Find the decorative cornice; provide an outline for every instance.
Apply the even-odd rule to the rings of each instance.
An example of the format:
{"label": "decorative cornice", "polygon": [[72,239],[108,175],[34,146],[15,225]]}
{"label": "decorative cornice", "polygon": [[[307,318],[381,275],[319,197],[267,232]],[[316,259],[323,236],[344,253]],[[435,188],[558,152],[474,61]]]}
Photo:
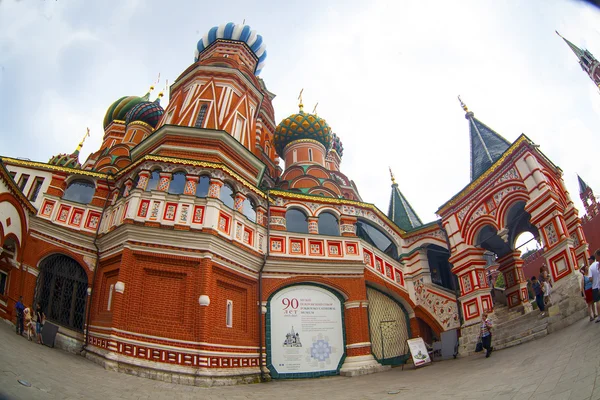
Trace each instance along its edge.
{"label": "decorative cornice", "polygon": [[150,155],[146,155],[117,173],[119,178],[144,162],[149,161],[163,162],[177,164],[208,168],[219,169],[238,180],[241,184],[249,189],[257,195],[263,198],[267,198],[264,192],[259,189],[228,167],[219,163],[201,161],[171,157]]}
{"label": "decorative cornice", "polygon": [[65,167],[58,166],[45,163],[32,161],[28,160],[21,160],[8,157],[0,157],[0,159],[3,163],[41,169],[63,172],[71,174],[74,174],[90,176],[98,178],[108,178],[107,174],[100,173],[86,170],[73,168]]}
{"label": "decorative cornice", "polygon": [[33,215],[37,214],[37,210],[31,203],[27,197],[23,194],[6,169],[4,165],[4,160],[0,157],[0,177],[5,181],[7,186],[12,193],[24,204],[28,211],[30,211]]}
{"label": "decorative cornice", "polygon": [[406,234],[406,232],[393,223],[390,219],[373,204],[356,201],[343,198],[334,198],[311,195],[301,194],[279,190],[271,190],[269,195],[287,198],[309,201],[318,203],[342,205],[355,206],[369,209],[388,224],[396,233],[402,237]]}
{"label": "decorative cornice", "polygon": [[135,125],[140,125],[148,128],[152,131],[154,131],[154,128],[149,124],[143,121],[133,121],[129,123],[128,126]]}
{"label": "decorative cornice", "polygon": [[316,140],[307,138],[303,138],[305,139],[300,139],[294,140],[286,145],[283,150],[284,153],[287,149],[289,147],[292,145],[294,145],[300,143],[311,143],[316,144],[324,148],[326,147],[323,144]]}
{"label": "decorative cornice", "polygon": [[436,211],[436,214],[440,215],[456,204],[461,200],[470,192],[490,176],[504,163],[506,159],[513,155],[521,144],[524,143],[533,144],[529,138],[522,133],[517,140],[506,150],[504,154],[481,175],[469,184]]}

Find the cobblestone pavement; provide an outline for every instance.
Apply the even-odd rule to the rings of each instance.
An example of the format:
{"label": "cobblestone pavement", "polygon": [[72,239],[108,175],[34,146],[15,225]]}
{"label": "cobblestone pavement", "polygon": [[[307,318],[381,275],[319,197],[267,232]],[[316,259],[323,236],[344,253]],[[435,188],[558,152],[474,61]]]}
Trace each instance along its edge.
{"label": "cobblestone pavement", "polygon": [[[480,355],[439,362],[419,369],[407,368],[403,371],[399,368],[376,374],[352,378],[340,377],[279,381],[269,383],[226,387],[202,388],[165,383],[106,370],[82,357],[35,344],[17,336],[8,324],[0,323],[0,398],[17,399],[199,399],[321,399],[325,400],[346,399],[534,399],[600,399],[600,324],[594,324],[586,319],[544,338],[505,350],[494,352],[489,360]],[[25,387],[18,383],[19,378],[30,382],[32,387]]]}

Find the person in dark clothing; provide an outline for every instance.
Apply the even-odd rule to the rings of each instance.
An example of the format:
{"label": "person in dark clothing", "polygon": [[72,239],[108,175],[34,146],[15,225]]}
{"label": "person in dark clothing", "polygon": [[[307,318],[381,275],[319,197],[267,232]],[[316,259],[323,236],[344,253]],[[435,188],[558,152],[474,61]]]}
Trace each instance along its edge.
{"label": "person in dark clothing", "polygon": [[541,316],[545,316],[545,307],[543,298],[544,294],[542,288],[542,286],[535,276],[534,275],[531,279],[532,284],[532,288],[535,294],[536,302],[541,312]]}
{"label": "person in dark clothing", "polygon": [[489,358],[494,348],[491,346],[492,336],[492,321],[488,317],[487,311],[482,314],[482,319],[481,330],[480,334],[483,346],[486,350],[486,358]]}
{"label": "person in dark clothing", "polygon": [[25,308],[22,301],[22,296],[20,296],[18,301],[15,306],[17,316],[16,327],[16,332],[18,335],[22,335],[24,331],[24,310]]}

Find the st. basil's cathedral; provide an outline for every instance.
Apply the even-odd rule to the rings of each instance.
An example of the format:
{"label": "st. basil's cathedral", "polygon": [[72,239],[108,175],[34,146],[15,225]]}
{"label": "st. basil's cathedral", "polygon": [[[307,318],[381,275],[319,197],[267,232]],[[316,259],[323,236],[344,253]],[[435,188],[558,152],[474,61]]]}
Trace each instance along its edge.
{"label": "st. basil's cathedral", "polygon": [[[580,178],[580,188],[587,214],[580,219],[563,181],[563,172],[524,134],[511,143],[481,121],[462,103],[470,136],[471,182],[437,209],[438,220],[423,223],[393,177],[387,214],[364,200],[354,182],[342,172],[343,140],[320,114],[305,112],[301,96],[298,111],[277,122],[272,102],[275,96],[260,77],[267,55],[264,38],[247,25],[230,23],[211,28],[197,44],[194,60],[169,87],[167,108],[160,105],[164,93],[122,96],[107,108],[102,145],[82,163],[79,158],[83,140],[73,153],[55,155],[46,163],[2,156],[0,166],[0,317],[15,323],[15,304],[21,294],[28,307],[40,303],[50,325],[57,329],[53,345],[84,356],[111,369],[170,382],[197,385],[245,383],[271,379],[368,374],[408,362],[407,339],[420,337],[447,357],[472,353],[482,313],[490,312],[501,330],[503,319],[515,314],[539,319],[539,311],[532,308],[523,269],[527,266],[514,242],[522,232],[530,232],[542,246],[539,257],[548,268],[558,294],[552,317],[544,319],[546,334],[585,316],[585,302],[576,303],[576,271],[600,245],[598,205],[591,188]],[[565,39],[596,86],[600,84],[599,61]],[[486,272],[492,264],[504,274],[505,289],[493,288]],[[517,344],[507,335],[505,347]]]}

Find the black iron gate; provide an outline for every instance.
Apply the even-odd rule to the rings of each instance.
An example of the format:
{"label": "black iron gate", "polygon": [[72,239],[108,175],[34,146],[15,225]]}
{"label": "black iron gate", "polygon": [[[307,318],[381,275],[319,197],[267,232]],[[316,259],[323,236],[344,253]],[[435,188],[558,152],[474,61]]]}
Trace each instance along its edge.
{"label": "black iron gate", "polygon": [[47,319],[60,325],[79,331],[83,331],[85,317],[88,281],[85,271],[74,259],[64,255],[58,254],[50,256],[43,261],[41,265],[36,287],[36,302],[40,303]]}

